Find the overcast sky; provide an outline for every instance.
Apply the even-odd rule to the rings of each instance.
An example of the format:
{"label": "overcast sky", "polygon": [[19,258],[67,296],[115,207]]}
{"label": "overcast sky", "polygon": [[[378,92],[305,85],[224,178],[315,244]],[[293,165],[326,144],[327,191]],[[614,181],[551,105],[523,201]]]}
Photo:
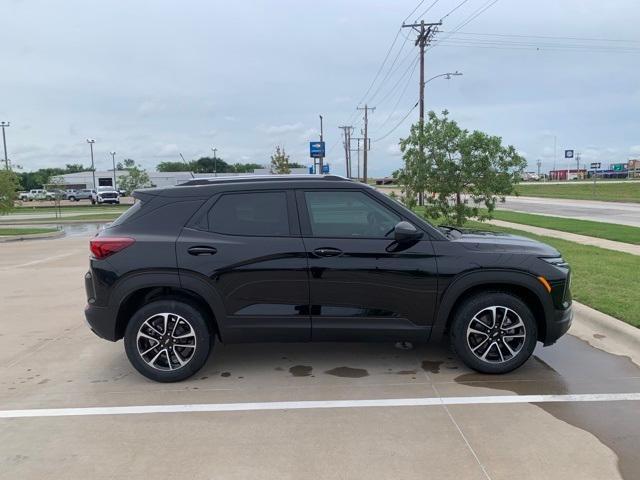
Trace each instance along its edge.
{"label": "overcast sky", "polygon": [[[338,126],[350,122],[359,129],[360,119],[355,109],[373,79],[403,19],[416,7],[418,0],[376,0],[144,1],[4,0],[0,33],[0,120],[12,122],[6,133],[10,159],[27,170],[70,163],[89,163],[88,137],[95,138],[96,168],[110,168],[109,151],[115,150],[119,159],[130,157],[152,170],[159,161],[210,155],[212,145],[226,161],[267,163],[275,144],[283,144],[294,161],[308,165],[308,141],[318,139],[319,114],[323,114],[329,162],[334,173],[344,174],[344,157]],[[426,52],[426,77],[458,69],[464,76],[431,81],[426,88],[426,109],[447,110],[463,127],[498,135],[521,151],[534,171],[536,160],[541,158],[545,170],[553,166],[554,134],[557,138],[558,166],[565,166],[564,148],[580,150],[584,161],[617,162],[640,154],[640,1],[631,0],[500,0],[459,32],[632,40],[630,43],[522,38],[522,43],[546,44],[537,49],[511,44],[477,43],[478,39],[519,41],[518,37],[451,36],[446,46],[448,33],[488,1],[469,0],[445,20],[438,37],[444,43]],[[418,100],[418,78],[407,76],[418,49],[400,35],[386,67],[405,44],[388,79],[372,89],[366,99],[378,109],[371,114],[370,135],[374,140],[387,133]],[[403,125],[385,138],[372,144],[370,171],[375,177],[388,174],[402,164],[397,144],[419,112],[414,110]],[[439,0],[424,18],[436,22],[462,0]],[[460,46],[464,38],[474,38],[476,47]],[[411,19],[434,2],[426,0]],[[639,49],[622,51],[621,46]]]}

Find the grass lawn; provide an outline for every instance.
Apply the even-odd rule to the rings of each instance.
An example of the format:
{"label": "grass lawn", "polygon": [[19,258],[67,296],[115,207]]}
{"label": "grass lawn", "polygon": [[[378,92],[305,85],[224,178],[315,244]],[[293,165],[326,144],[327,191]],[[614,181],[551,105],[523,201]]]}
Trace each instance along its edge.
{"label": "grass lawn", "polygon": [[591,307],[640,328],[640,295],[638,291],[638,273],[640,269],[640,256],[608,250],[544,236],[540,236],[518,230],[499,227],[476,221],[468,221],[464,227],[493,231],[505,232],[531,238],[550,245],[556,248],[570,264],[573,271],[572,284],[572,292],[574,299]]}
{"label": "grass lawn", "polygon": [[540,215],[508,211],[504,210],[495,210],[492,215],[496,219],[516,223],[562,231],[633,244],[640,244],[640,228],[636,227],[584,220],[570,219]]}
{"label": "grass lawn", "polygon": [[568,182],[564,184],[522,183],[516,187],[518,194],[526,196],[572,199],[609,201],[616,202],[633,202],[640,203],[640,181],[633,181],[618,183],[608,183],[605,181],[599,181],[596,186],[596,195],[593,194],[593,184],[590,182],[580,182],[578,183]]}
{"label": "grass lawn", "polygon": [[33,234],[38,234],[55,232],[57,230],[54,228],[0,228],[0,236],[28,235]]}

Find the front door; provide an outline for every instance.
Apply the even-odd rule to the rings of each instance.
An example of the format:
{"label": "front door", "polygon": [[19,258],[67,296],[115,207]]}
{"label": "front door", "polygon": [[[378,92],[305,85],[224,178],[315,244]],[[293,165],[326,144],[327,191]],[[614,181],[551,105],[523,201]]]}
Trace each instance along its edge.
{"label": "front door", "polygon": [[223,318],[216,318],[223,341],[231,342],[254,341],[306,341],[310,340],[309,293],[306,253],[300,236],[293,191],[256,191],[221,193],[207,213],[205,221],[183,230],[176,247],[181,278],[196,275],[209,283],[222,305]]}
{"label": "front door", "polygon": [[371,194],[362,190],[324,190],[298,190],[297,195],[304,244],[309,258],[312,331],[312,340],[427,340],[431,329],[437,295],[437,268],[431,241],[426,237],[411,244],[399,245],[393,240],[393,228],[402,219],[402,215]]}

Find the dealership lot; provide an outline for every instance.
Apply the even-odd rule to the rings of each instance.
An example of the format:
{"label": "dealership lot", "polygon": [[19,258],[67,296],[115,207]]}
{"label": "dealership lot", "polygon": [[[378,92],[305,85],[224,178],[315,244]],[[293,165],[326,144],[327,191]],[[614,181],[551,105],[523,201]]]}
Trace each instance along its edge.
{"label": "dealership lot", "polygon": [[[640,368],[628,359],[598,350],[570,335],[561,339],[556,346],[537,350],[533,359],[516,372],[498,377],[477,374],[466,369],[442,344],[405,349],[389,344],[323,344],[217,345],[206,367],[194,379],[176,384],[155,384],[138,375],[126,360],[121,342],[113,344],[97,339],[83,323],[83,275],[87,267],[87,238],[80,236],[0,245],[0,417],[0,461],[0,478],[98,478],[174,476],[193,478],[493,478],[638,478],[640,462],[636,449],[640,438],[640,402],[617,395],[640,393]],[[551,397],[537,397],[537,403],[510,403],[515,395],[560,395],[554,403]],[[79,409],[55,411],[63,416],[47,417],[40,409]],[[421,399],[422,405],[402,406],[403,399]],[[118,415],[112,407],[141,407]],[[92,407],[106,407],[102,415],[89,415]],[[216,411],[226,404],[236,404],[236,411]],[[385,406],[370,406],[370,401],[387,400]],[[175,406],[170,413],[160,413],[161,406]],[[194,405],[208,405],[203,411],[193,413]],[[15,410],[25,411],[28,417],[16,418]],[[322,401],[344,401],[323,407]]]}

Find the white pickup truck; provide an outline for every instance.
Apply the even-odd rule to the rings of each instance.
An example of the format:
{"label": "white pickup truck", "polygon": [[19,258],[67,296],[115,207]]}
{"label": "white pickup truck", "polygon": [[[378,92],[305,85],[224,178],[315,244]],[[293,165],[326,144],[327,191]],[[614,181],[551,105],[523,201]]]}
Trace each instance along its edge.
{"label": "white pickup truck", "polygon": [[19,199],[23,201],[43,200],[47,199],[47,191],[43,189],[33,189],[27,192],[21,192],[19,195]]}

